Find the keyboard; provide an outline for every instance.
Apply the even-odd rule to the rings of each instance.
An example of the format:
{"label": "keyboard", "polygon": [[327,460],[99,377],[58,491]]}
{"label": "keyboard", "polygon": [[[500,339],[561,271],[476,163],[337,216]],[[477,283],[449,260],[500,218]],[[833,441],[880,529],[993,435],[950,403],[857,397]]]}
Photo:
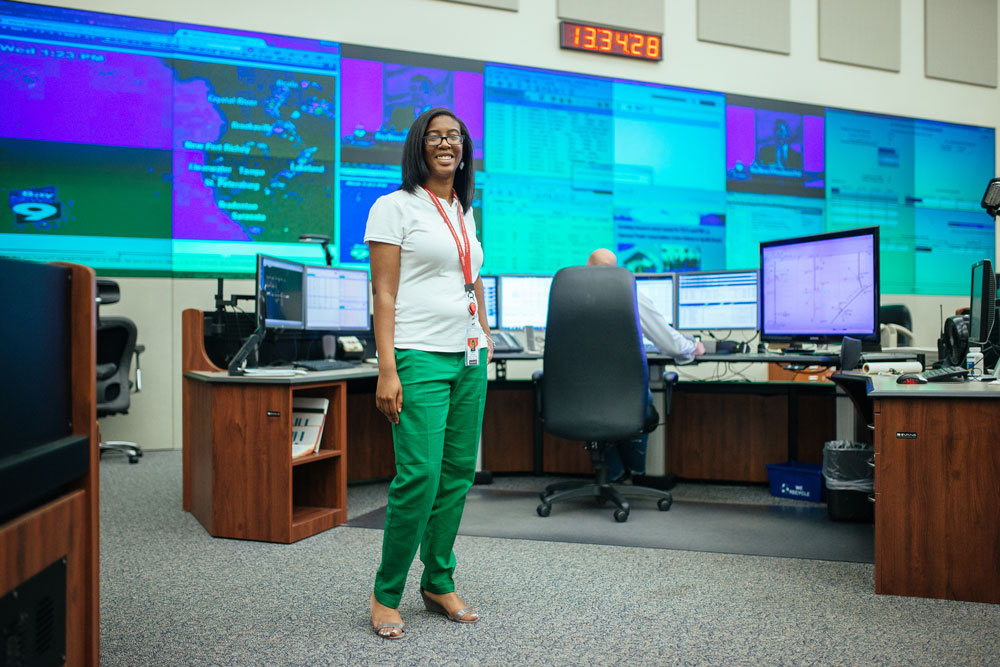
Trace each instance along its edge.
{"label": "keyboard", "polygon": [[303,360],[293,362],[293,366],[305,369],[311,371],[325,371],[349,369],[356,368],[357,364],[352,362],[340,360],[324,359],[319,360]]}
{"label": "keyboard", "polygon": [[970,372],[965,367],[955,366],[946,366],[936,369],[928,369],[923,371],[919,375],[929,382],[949,381],[954,380],[963,379],[967,377]]}

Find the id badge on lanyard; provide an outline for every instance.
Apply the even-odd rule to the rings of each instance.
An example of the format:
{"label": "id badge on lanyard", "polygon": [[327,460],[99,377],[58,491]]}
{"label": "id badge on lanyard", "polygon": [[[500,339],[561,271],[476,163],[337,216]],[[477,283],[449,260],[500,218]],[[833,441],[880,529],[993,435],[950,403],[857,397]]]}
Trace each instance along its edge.
{"label": "id badge on lanyard", "polygon": [[[458,213],[462,236],[460,240],[448,216],[441,205],[437,196],[429,189],[424,187],[452,235],[457,247],[460,262],[462,267],[465,291],[469,299],[468,309],[471,320],[466,328],[464,337],[465,361],[465,366],[478,366],[482,332],[476,318],[477,307],[472,279],[471,254],[470,243],[464,222],[464,218],[460,201],[458,205]],[[453,190],[452,197],[457,200],[457,195]]]}

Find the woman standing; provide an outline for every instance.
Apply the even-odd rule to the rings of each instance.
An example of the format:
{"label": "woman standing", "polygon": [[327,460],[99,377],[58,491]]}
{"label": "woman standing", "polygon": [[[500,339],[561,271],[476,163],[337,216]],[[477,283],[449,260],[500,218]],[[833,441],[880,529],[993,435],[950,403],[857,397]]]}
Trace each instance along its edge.
{"label": "woman standing", "polygon": [[374,333],[379,356],[379,374],[376,392],[377,407],[392,424],[396,469],[389,491],[381,561],[370,602],[374,632],[385,639],[401,638],[404,624],[397,610],[417,546],[424,566],[420,591],[426,608],[459,622],[472,623],[480,618],[455,592],[453,547],[467,493],[473,482],[486,390],[486,366],[492,357],[493,341],[488,337],[480,270],[484,259],[471,208],[474,191],[473,146],[466,127],[450,110],[435,107],[419,116],[411,127],[403,149],[401,189],[379,198],[370,211],[364,240],[369,244],[374,302]]}

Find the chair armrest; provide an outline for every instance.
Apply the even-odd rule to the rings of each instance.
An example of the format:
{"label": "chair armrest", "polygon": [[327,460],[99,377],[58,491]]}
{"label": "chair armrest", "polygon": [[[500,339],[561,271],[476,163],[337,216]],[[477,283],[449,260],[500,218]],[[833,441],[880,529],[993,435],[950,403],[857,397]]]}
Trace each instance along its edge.
{"label": "chair armrest", "polygon": [[671,411],[671,407],[673,388],[678,382],[679,377],[677,372],[673,371],[665,370],[662,375],[664,385],[665,403],[665,414],[669,415]]}
{"label": "chair armrest", "polygon": [[137,344],[135,348],[135,393],[141,392],[142,388],[141,377],[140,357],[141,353],[145,351],[145,346],[142,344]]}
{"label": "chair armrest", "polygon": [[542,413],[542,399],[541,384],[543,376],[543,370],[538,370],[533,372],[531,377],[535,391],[535,414],[540,416]]}

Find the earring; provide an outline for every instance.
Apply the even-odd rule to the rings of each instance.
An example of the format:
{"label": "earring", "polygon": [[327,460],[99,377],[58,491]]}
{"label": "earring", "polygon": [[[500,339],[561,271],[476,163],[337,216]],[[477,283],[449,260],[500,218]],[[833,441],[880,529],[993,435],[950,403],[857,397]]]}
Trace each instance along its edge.
{"label": "earring", "polygon": [[464,167],[464,161],[465,160],[461,161],[459,165],[459,169],[463,169]]}

